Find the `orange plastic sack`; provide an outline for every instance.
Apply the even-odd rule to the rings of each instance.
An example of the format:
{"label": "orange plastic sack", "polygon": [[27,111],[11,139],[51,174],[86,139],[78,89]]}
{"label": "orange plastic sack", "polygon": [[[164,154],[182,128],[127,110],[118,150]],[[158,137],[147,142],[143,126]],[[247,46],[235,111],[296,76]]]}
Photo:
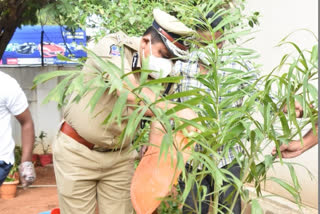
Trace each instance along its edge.
{"label": "orange plastic sack", "polygon": [[[161,202],[160,198],[164,197],[168,194],[171,189],[173,184],[176,184],[179,176],[182,170],[176,170],[177,161],[176,152],[175,148],[173,154],[173,158],[169,151],[166,158],[164,158],[164,153],[159,161],[160,146],[162,139],[162,135],[155,136],[150,138],[151,143],[156,146],[150,146],[145,154],[141,160],[135,172],[132,180],[131,189],[131,198],[133,206],[137,214],[150,214],[159,206]],[[175,137],[175,144],[181,152],[183,146],[188,143],[187,137],[186,139],[180,131]],[[190,156],[190,149],[185,149],[182,154],[183,154],[184,164]]]}

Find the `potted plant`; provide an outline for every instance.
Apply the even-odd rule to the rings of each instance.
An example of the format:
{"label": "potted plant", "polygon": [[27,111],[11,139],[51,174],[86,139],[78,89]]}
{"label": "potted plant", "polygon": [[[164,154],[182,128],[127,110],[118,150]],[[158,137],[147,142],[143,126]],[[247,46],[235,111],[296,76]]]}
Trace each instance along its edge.
{"label": "potted plant", "polygon": [[32,163],[33,163],[35,167],[39,165],[38,161],[39,163],[39,154],[33,153],[32,156]]}
{"label": "potted plant", "polygon": [[50,147],[49,143],[46,142],[45,139],[47,137],[47,133],[43,131],[42,130],[38,137],[36,137],[36,144],[41,144],[42,154],[34,154],[33,159],[34,164],[35,162],[35,166],[37,162],[37,158],[39,158],[39,163],[40,161],[41,166],[45,166],[51,163],[52,163],[52,155],[53,154],[49,153],[49,147]]}
{"label": "potted plant", "polygon": [[8,175],[3,183],[0,188],[0,195],[2,199],[8,199],[13,198],[16,196],[17,186],[19,183],[19,178],[18,167],[17,163],[14,163]]}
{"label": "potted plant", "polygon": [[7,199],[14,198],[16,195],[17,186],[19,183],[19,175],[18,166],[20,165],[21,161],[22,150],[21,146],[15,146],[14,150],[15,162],[12,167],[4,182],[0,188],[0,197],[3,199]]}

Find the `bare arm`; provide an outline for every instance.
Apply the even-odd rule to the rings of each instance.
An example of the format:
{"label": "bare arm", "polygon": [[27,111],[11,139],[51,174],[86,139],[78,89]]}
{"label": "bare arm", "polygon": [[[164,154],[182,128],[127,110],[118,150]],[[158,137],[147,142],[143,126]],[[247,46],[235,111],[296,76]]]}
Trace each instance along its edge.
{"label": "bare arm", "polygon": [[[283,158],[292,158],[296,157],[300,155],[309,149],[318,144],[318,124],[316,124],[316,134],[314,134],[312,129],[309,130],[307,134],[303,137],[303,143],[302,145],[300,140],[296,140],[292,141],[287,145],[285,144],[281,145],[280,148],[281,154]],[[276,153],[276,148],[274,148],[272,152],[273,155],[277,154]]]}
{"label": "bare arm", "polygon": [[21,126],[22,144],[22,153],[21,162],[30,161],[31,161],[32,157],[33,146],[34,142],[34,126],[31,114],[28,108],[25,111],[20,114],[15,116],[19,122]]}
{"label": "bare arm", "polygon": [[[177,115],[182,118],[188,119],[192,119],[197,118],[197,114],[195,113],[190,109],[184,109],[178,112],[177,111]],[[157,99],[158,99],[153,91],[146,87],[144,88],[143,88],[141,93],[142,93],[149,98],[151,102],[153,102]],[[163,109],[170,109],[176,106],[172,103],[160,102],[156,104],[157,107]],[[127,103],[130,104],[137,104],[136,101],[136,97],[133,93],[129,93],[127,100]],[[138,87],[139,85],[138,83],[132,74],[130,75],[128,75],[129,80],[133,86],[134,87]],[[145,116],[154,116],[153,112],[149,109],[148,109],[145,114]],[[140,105],[144,105],[143,101],[138,104]],[[130,108],[135,108],[132,106],[130,106]],[[118,90],[118,96],[120,92]]]}
{"label": "bare arm", "polygon": [[[298,118],[302,118],[303,116],[304,111],[303,110],[302,105],[297,101],[295,101],[295,109],[296,117]],[[288,113],[288,109],[286,104],[283,109],[283,111],[284,113]],[[312,104],[311,106],[310,104],[310,108],[313,108]]]}

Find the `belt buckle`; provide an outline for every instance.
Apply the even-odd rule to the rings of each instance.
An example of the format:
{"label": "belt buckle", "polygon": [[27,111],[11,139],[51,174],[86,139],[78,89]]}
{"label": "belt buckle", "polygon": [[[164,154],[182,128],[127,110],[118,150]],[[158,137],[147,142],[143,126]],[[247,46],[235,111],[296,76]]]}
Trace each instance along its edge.
{"label": "belt buckle", "polygon": [[106,147],[102,147],[98,145],[94,145],[94,148],[93,146],[92,150],[100,152],[109,152],[113,150],[111,149]]}

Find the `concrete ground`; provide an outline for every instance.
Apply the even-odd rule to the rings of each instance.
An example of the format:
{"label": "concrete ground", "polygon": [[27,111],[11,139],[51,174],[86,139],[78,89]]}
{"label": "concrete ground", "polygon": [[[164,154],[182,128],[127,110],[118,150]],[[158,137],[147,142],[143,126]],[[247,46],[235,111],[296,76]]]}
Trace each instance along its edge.
{"label": "concrete ground", "polygon": [[54,174],[53,167],[52,165],[48,165],[44,167],[36,167],[37,178],[35,182],[32,186],[26,190],[18,186],[16,197],[12,199],[3,200],[5,199],[0,199],[0,214],[37,214],[41,212],[50,210],[58,206],[58,201],[57,192]]}
{"label": "concrete ground", "polygon": [[[270,193],[262,191],[262,195],[265,197],[263,199],[259,199],[259,203],[265,214],[318,214],[318,209],[316,209],[306,206],[302,206],[300,210],[297,204],[289,200],[282,197],[274,196],[270,197]],[[254,188],[250,187],[247,187],[251,196],[255,197],[255,192]],[[245,214],[251,214],[251,208],[249,204],[246,209]]]}
{"label": "concrete ground", "polygon": [[[54,208],[58,207],[58,201],[56,184],[54,174],[53,165],[48,165],[44,167],[36,166],[37,179],[35,183],[29,188],[25,190],[23,188],[19,187],[17,191],[17,195],[15,198],[6,200],[0,198],[0,214],[38,214],[42,212],[50,210]],[[301,211],[296,204],[286,199],[279,197],[267,197],[261,201],[260,199],[260,204],[265,214],[317,214],[318,210],[307,207],[302,207]],[[254,189],[251,187],[247,187],[251,195],[254,196]],[[246,214],[250,214],[251,212],[250,206],[247,206]],[[263,195],[270,195],[270,193],[264,192]]]}

